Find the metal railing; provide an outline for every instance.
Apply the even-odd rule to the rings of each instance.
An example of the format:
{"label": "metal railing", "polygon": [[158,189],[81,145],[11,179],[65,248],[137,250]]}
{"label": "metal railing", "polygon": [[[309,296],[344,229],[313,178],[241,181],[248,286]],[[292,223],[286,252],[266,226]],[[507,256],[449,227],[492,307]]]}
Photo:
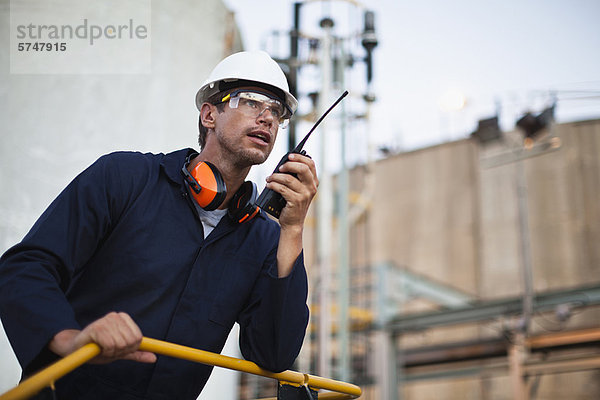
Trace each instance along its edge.
{"label": "metal railing", "polygon": [[[139,350],[152,352],[158,354],[200,363],[239,371],[274,379],[282,383],[309,387],[313,389],[323,389],[331,391],[318,394],[318,399],[336,400],[355,399],[361,395],[361,390],[358,386],[348,383],[289,370],[279,373],[274,373],[263,369],[253,362],[154,339],[143,337]],[[101,350],[97,344],[89,343],[81,348],[27,379],[16,387],[1,395],[0,400],[20,400],[27,399],[48,386],[53,387],[54,382],[83,364],[100,354]]]}

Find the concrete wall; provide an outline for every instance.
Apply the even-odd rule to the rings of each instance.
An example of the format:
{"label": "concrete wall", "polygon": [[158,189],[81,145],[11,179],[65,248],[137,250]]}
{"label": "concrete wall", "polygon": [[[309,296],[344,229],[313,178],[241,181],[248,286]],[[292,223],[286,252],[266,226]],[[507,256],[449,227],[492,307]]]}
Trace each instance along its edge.
{"label": "concrete wall", "polygon": [[[522,140],[518,132],[508,132],[504,143],[482,146],[474,139],[467,139],[400,154],[378,161],[371,166],[374,192],[370,198],[364,191],[367,186],[367,168],[359,167],[351,171],[351,202],[356,206],[368,199],[367,212],[351,226],[351,264],[356,267],[390,261],[432,280],[449,286],[481,300],[519,295],[522,291],[521,278],[522,263],[517,190],[518,165],[512,159],[511,145],[519,147]],[[555,125],[555,132],[560,141],[560,148],[522,160],[527,193],[527,209],[535,291],[541,291],[572,287],[582,283],[600,282],[600,247],[593,245],[600,240],[600,164],[600,120]],[[314,261],[314,220],[309,218],[307,258]],[[502,161],[500,165],[489,167],[491,158]]]}
{"label": "concrete wall", "polygon": [[375,185],[375,195],[370,213],[370,238],[372,262],[392,261],[401,266],[406,266],[435,281],[440,281],[471,294],[477,293],[477,237],[475,228],[477,219],[477,150],[473,143],[463,141],[404,154],[378,162],[374,167]]}
{"label": "concrete wall", "polygon": [[[523,165],[527,189],[529,232],[533,268],[534,286],[536,291],[573,287],[579,284],[600,281],[600,249],[595,245],[600,239],[600,138],[600,121],[590,121],[557,126],[557,133],[562,143],[560,150],[524,160]],[[522,287],[519,273],[522,263],[520,258],[516,184],[518,169],[514,162],[497,167],[481,169],[481,220],[482,256],[480,293],[490,297],[497,297],[520,294]]]}
{"label": "concrete wall", "polygon": [[197,114],[194,102],[195,93],[216,62],[226,55],[242,47],[232,15],[219,0],[174,2],[152,1],[152,70],[150,74],[128,75],[115,74],[31,75],[10,74],[8,69],[9,29],[9,1],[3,0],[0,4],[3,31],[0,37],[1,87],[0,93],[2,129],[0,154],[2,161],[0,172],[3,189],[0,193],[0,248],[5,249],[19,239],[48,204],[74,176],[99,156],[109,151],[130,150],[165,152],[187,146],[197,146]]}

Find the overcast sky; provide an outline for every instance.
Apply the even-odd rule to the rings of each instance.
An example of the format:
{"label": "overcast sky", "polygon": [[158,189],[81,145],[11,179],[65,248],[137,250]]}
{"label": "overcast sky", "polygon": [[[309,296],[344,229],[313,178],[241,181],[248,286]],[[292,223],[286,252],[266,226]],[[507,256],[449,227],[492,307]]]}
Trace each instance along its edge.
{"label": "overcast sky", "polygon": [[[362,29],[362,9],[357,3],[375,12],[379,45],[374,51],[375,69],[373,92],[378,97],[371,114],[371,140],[375,145],[407,150],[465,137],[476,128],[478,119],[494,116],[499,107],[503,130],[513,130],[515,121],[527,110],[538,112],[551,103],[552,93],[556,93],[558,100],[556,116],[559,121],[565,121],[600,117],[600,0],[510,0],[491,2],[456,0],[414,1],[382,0],[358,2],[343,1],[323,2],[306,2],[301,12],[301,31],[319,38],[323,33],[317,24],[325,16],[331,16],[336,23],[335,30],[340,37],[350,37]],[[288,32],[292,25],[292,0],[269,0],[246,1],[238,0],[225,0],[226,4],[234,11],[247,49],[275,50],[273,31]],[[362,94],[365,80],[361,64],[349,73],[347,86],[355,95]],[[300,93],[312,90],[318,73],[308,68],[301,70],[305,80],[300,82]],[[461,94],[467,101],[461,110],[444,110],[440,104],[444,98],[453,99]],[[279,55],[286,56],[288,38],[280,37]],[[365,55],[358,44],[354,48],[356,57]],[[356,99],[355,107],[361,108]]]}

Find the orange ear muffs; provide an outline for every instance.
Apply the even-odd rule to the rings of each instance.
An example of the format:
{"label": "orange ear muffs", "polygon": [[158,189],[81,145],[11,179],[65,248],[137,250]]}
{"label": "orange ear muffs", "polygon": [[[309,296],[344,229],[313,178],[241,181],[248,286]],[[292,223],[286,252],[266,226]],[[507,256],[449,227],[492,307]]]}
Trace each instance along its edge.
{"label": "orange ear muffs", "polygon": [[181,170],[185,178],[191,189],[192,195],[198,204],[204,209],[208,211],[212,211],[218,208],[222,203],[226,196],[226,186],[221,174],[214,165],[206,161],[198,163],[190,173],[187,169],[188,161]]}
{"label": "orange ear muffs", "polygon": [[[191,190],[192,195],[197,203],[206,211],[212,211],[218,208],[226,198],[226,185],[222,176],[216,166],[207,161],[201,162],[194,167],[190,173],[187,168],[193,156],[192,154],[187,159],[182,169],[182,173]],[[252,219],[260,212],[260,208],[256,206],[256,202],[258,195],[256,186],[253,182],[245,181],[231,199],[228,209],[228,215],[234,221],[241,224]]]}
{"label": "orange ear muffs", "polygon": [[255,217],[259,213],[260,209],[256,204],[256,202],[258,195],[256,186],[253,182],[245,181],[231,199],[228,209],[228,214],[232,220],[240,224],[248,221]]}

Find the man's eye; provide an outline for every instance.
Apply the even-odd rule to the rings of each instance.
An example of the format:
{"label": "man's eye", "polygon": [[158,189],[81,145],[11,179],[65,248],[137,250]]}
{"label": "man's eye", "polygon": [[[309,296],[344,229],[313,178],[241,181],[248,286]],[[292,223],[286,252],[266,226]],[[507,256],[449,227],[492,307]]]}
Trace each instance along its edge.
{"label": "man's eye", "polygon": [[247,99],[243,99],[242,104],[249,107],[254,108],[258,108],[258,106],[259,106],[257,101]]}
{"label": "man's eye", "polygon": [[271,112],[274,117],[276,118],[280,118],[282,113],[281,112],[280,110],[275,108],[271,108]]}

